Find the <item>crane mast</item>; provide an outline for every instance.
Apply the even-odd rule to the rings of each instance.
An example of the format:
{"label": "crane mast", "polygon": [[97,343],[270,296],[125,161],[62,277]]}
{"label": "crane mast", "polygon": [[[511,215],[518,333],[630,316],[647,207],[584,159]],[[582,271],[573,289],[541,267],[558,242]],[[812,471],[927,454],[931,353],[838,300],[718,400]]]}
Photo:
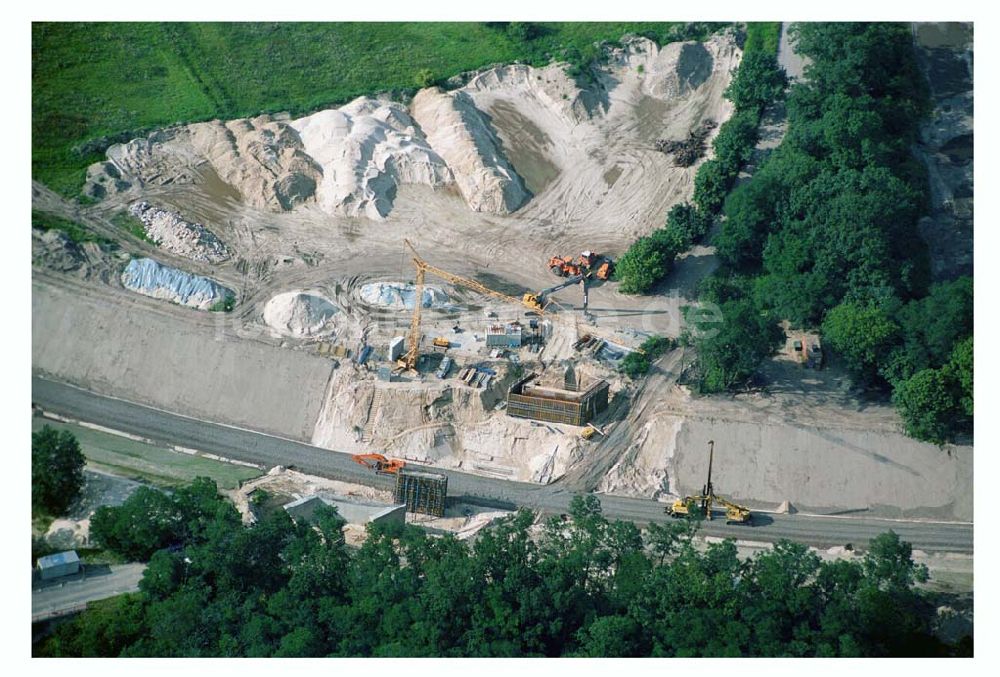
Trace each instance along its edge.
{"label": "crane mast", "polygon": [[544,314],[544,300],[533,294],[527,293],[520,299],[494,290],[476,281],[453,274],[429,264],[419,256],[409,239],[404,239],[405,244],[411,253],[411,261],[416,269],[415,294],[414,307],[408,339],[407,351],[398,363],[408,370],[415,370],[419,354],[419,347],[421,336],[421,322],[422,298],[425,276],[429,273],[450,283],[467,288],[490,297],[513,304],[520,304],[539,314]]}

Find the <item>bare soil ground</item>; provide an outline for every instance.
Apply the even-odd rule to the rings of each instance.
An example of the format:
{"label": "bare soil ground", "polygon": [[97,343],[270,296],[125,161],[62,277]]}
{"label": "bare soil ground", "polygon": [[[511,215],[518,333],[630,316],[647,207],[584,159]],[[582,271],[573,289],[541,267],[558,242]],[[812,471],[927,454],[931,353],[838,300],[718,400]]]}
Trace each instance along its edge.
{"label": "bare soil ground", "polygon": [[[38,259],[33,268],[33,368],[86,387],[182,413],[282,435],[343,451],[375,451],[486,475],[657,497],[700,488],[702,470],[698,465],[709,435],[729,454],[717,486],[729,496],[764,503],[792,500],[821,511],[852,509],[965,518],[972,509],[963,502],[971,472],[971,447],[952,455],[904,438],[892,409],[855,403],[826,375],[774,372],[770,396],[694,399],[675,384],[686,362],[682,350],[664,357],[647,380],[635,385],[616,377],[608,366],[574,353],[572,343],[585,332],[631,347],[651,333],[678,336],[682,328],[680,308],[695,299],[697,282],[716,265],[711,247],[693,248],[654,296],[626,297],[613,282],[592,285],[588,318],[583,317],[578,287],[557,292],[551,339],[542,353],[520,352],[520,366],[527,371],[560,368],[564,359],[575,358],[586,377],[612,380],[612,406],[597,422],[608,434],[584,443],[572,426],[541,426],[507,417],[498,409],[517,363],[490,358],[482,339],[489,310],[501,320],[524,319],[522,310],[438,281],[455,305],[424,310],[425,354],[431,337],[448,336],[458,367],[482,363],[498,373],[488,390],[469,389],[452,377],[442,383],[426,369],[418,379],[376,382],[373,371],[393,336],[406,334],[410,312],[370,305],[359,292],[369,282],[412,282],[415,273],[401,241],[407,237],[431,264],[513,295],[548,287],[556,281],[546,266],[549,256],[591,250],[618,256],[637,237],[661,225],[668,207],[691,196],[697,165],[681,169],[652,147],[656,137],[681,138],[707,118],[721,124],[733,111],[723,94],[741,54],[729,38],[718,36],[705,43],[677,43],[660,48],[642,39],[612,51],[594,82],[581,87],[559,68],[498,67],[481,73],[453,93],[477,134],[436,137],[393,120],[396,139],[369,171],[364,186],[386,191],[376,218],[344,215],[308,197],[287,206],[263,193],[247,200],[244,192],[284,190],[255,165],[249,175],[218,164],[236,162],[230,155],[199,159],[197,147],[176,166],[179,181],[145,181],[89,207],[70,206],[42,186],[33,186],[34,206],[69,216],[124,242],[125,251],[212,278],[238,293],[237,306],[230,314],[183,309],[126,291],[114,275],[79,278]],[[221,264],[192,261],[123,234],[111,219],[138,198],[209,227],[233,256]],[[490,171],[488,179],[463,183],[395,179],[386,185],[393,152],[436,140],[503,153],[505,162],[475,163],[462,172]],[[338,309],[322,327],[322,341],[357,352],[364,341],[377,349],[366,367],[319,353],[318,337],[277,330],[265,321],[265,307],[276,296],[300,290],[322,296]],[[253,135],[274,128],[281,138],[280,158],[304,170],[303,148],[280,119],[235,127]],[[496,194],[511,168],[532,196],[509,215]],[[125,263],[110,252],[99,262],[113,272]],[[322,167],[343,167],[349,156],[337,156]],[[938,456],[955,466],[944,472],[932,465]],[[476,145],[485,133],[492,145]],[[321,181],[347,179],[325,174]]]}

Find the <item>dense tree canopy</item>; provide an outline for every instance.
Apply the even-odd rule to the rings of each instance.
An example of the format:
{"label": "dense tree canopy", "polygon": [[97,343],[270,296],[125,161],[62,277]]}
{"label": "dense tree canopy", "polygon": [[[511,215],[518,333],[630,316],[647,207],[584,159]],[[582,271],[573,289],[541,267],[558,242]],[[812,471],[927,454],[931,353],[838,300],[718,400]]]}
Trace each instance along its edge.
{"label": "dense tree canopy", "polygon": [[173,545],[179,545],[201,537],[207,525],[216,525],[221,519],[233,525],[239,522],[239,516],[233,507],[219,496],[215,482],[207,478],[200,478],[169,495],[146,486],[139,487],[122,505],[114,507],[105,506],[99,507],[91,518],[90,535],[95,544],[130,560],[147,560],[158,550]]}
{"label": "dense tree canopy", "polygon": [[44,510],[53,515],[62,515],[77,497],[84,483],[83,469],[85,464],[85,458],[74,435],[67,430],[59,431],[45,424],[42,429],[32,434],[32,508]]}
{"label": "dense tree canopy", "polygon": [[415,526],[370,525],[368,540],[358,549],[346,546],[339,530],[343,523],[332,509],[317,514],[316,528],[293,523],[282,509],[268,514],[251,527],[232,520],[229,510],[218,510],[182,548],[155,552],[137,593],[100,602],[60,628],[35,651],[43,655],[84,656],[505,656],[942,655],[948,651],[929,634],[933,609],[914,587],[927,573],[913,563],[911,549],[891,532],[876,539],[862,558],[824,563],[804,546],[784,542],[747,560],[739,559],[733,541],[696,547],[692,541],[698,522],[656,523],[643,533],[631,523],[606,520],[596,496],[575,497],[568,519],[552,518],[538,532],[531,529],[535,516],[524,510],[481,533],[472,545],[449,536],[434,538]]}
{"label": "dense tree canopy", "polygon": [[[711,301],[723,292],[728,300],[743,299],[795,326],[822,327],[826,343],[864,387],[897,390],[895,399],[911,435],[937,442],[971,428],[972,387],[963,390],[948,373],[916,375],[923,370],[943,370],[957,344],[972,334],[972,279],[966,278],[930,286],[929,252],[917,229],[917,221],[927,210],[929,193],[924,168],[911,152],[928,105],[925,81],[917,66],[908,25],[873,23],[808,23],[794,26],[798,51],[811,59],[805,80],[792,87],[788,98],[788,130],[782,143],[749,180],[726,197],[721,228],[713,242],[723,266],[704,287]],[[963,414],[946,426],[943,420],[959,409]]]}

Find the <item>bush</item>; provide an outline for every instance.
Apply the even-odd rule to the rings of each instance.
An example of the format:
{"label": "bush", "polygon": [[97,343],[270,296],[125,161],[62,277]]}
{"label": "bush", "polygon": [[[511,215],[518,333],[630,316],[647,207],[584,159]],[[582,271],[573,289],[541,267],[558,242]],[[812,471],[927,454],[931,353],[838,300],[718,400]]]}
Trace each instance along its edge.
{"label": "bush", "polygon": [[48,511],[51,515],[62,515],[77,497],[84,483],[83,470],[86,460],[74,435],[67,430],[58,431],[46,424],[41,430],[32,434],[32,508]]}
{"label": "bush", "polygon": [[102,244],[114,244],[111,240],[95,234],[84,225],[47,212],[32,210],[31,219],[32,228],[40,229],[44,231],[53,230],[63,231],[74,243],[95,242]]}
{"label": "bush", "polygon": [[639,350],[629,353],[622,361],[619,368],[621,372],[632,378],[636,378],[647,373],[653,362],[666,352],[676,347],[676,341],[667,337],[653,336],[646,339],[641,345]]}
{"label": "bush", "polygon": [[235,296],[231,293],[227,293],[224,299],[220,300],[208,308],[209,312],[230,312],[234,309],[236,300]]}
{"label": "bush", "polygon": [[417,87],[422,89],[428,87],[429,87],[435,83],[435,79],[433,71],[428,68],[423,68],[418,70],[414,77],[414,83]]}

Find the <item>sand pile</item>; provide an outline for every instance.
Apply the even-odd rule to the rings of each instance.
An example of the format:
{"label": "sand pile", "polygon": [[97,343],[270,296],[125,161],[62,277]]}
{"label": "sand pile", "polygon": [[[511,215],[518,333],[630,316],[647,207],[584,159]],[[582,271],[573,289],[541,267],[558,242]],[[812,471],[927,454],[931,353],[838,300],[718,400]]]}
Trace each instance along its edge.
{"label": "sand pile", "polygon": [[208,278],[194,275],[178,269],[163,265],[151,258],[131,259],[121,277],[122,283],[127,288],[138,293],[156,298],[165,299],[178,304],[205,310],[233,295],[232,291]]}
{"label": "sand pile", "polygon": [[304,150],[299,134],[285,122],[276,122],[266,115],[251,119],[236,120],[223,124],[217,121],[191,126],[191,146],[208,160],[222,180],[238,189],[248,203],[255,207],[273,210],[289,210],[313,197],[322,171]]}
{"label": "sand pile", "polygon": [[[717,125],[727,120],[733,108],[723,95],[742,54],[730,36],[719,35],[703,43],[672,43],[661,48],[647,38],[625,39],[623,47],[608,50],[606,63],[594,72],[593,82],[584,86],[567,75],[563,63],[540,68],[509,66],[490,69],[475,76],[461,89],[446,96],[456,101],[467,101],[486,116],[507,162],[534,197],[517,212],[532,223],[578,223],[594,229],[587,246],[599,246],[600,239],[645,233],[660,222],[670,205],[690,196],[698,163],[688,168],[677,168],[655,151],[654,143],[657,138],[682,138],[709,116]],[[413,117],[421,123],[432,146],[449,162],[460,186],[462,172],[442,147],[418,109],[422,91],[413,102]]]}
{"label": "sand pile", "polygon": [[214,121],[154,132],[145,138],[111,146],[106,153],[108,160],[89,167],[84,193],[98,198],[139,187],[200,183],[205,163],[211,166],[222,180],[237,189],[246,203],[257,208],[278,211],[289,210],[313,198],[322,170],[305,152],[299,134],[287,123],[265,115],[250,119],[240,119],[225,123]]}
{"label": "sand pile", "polygon": [[436,87],[422,90],[415,96],[411,105],[411,113],[423,130],[430,144],[444,159],[452,170],[458,187],[469,207],[474,211],[498,214],[508,214],[518,209],[531,197],[521,178],[503,155],[500,142],[492,128],[467,94],[462,91],[447,93]]}
{"label": "sand pile", "polygon": [[[363,285],[360,289],[361,299],[367,304],[385,307],[393,309],[403,309],[412,310],[414,306],[415,285],[407,283],[396,283],[378,282]],[[446,307],[450,300],[447,294],[437,287],[425,286],[422,295],[422,307],[426,308],[437,307]]]}
{"label": "sand pile", "polygon": [[292,291],[276,295],[265,304],[263,316],[266,323],[281,335],[298,338],[318,335],[330,331],[328,324],[332,317],[338,312],[338,308],[328,299],[320,294]]}
{"label": "sand pile", "polygon": [[439,155],[432,150],[406,110],[401,104],[361,97],[338,109],[325,110],[294,121],[290,124],[299,132],[305,149],[323,169],[323,177],[317,192],[317,200],[323,210],[333,215],[363,216],[373,219],[384,219],[390,211],[399,184],[421,184],[437,186],[453,183],[452,173]]}
{"label": "sand pile", "polygon": [[189,222],[181,218],[180,214],[152,206],[148,202],[140,201],[130,206],[129,212],[143,223],[147,236],[157,245],[170,252],[198,261],[210,263],[219,263],[229,258],[229,254],[224,244],[203,224]]}
{"label": "sand pile", "polygon": [[711,77],[714,71],[721,39],[717,36],[707,43],[693,42],[675,42],[659,47],[653,42],[644,38],[637,38],[626,42],[625,47],[615,52],[613,62],[616,66],[639,70],[642,65],[642,89],[645,94],[661,99],[668,99],[687,94],[697,89]]}

